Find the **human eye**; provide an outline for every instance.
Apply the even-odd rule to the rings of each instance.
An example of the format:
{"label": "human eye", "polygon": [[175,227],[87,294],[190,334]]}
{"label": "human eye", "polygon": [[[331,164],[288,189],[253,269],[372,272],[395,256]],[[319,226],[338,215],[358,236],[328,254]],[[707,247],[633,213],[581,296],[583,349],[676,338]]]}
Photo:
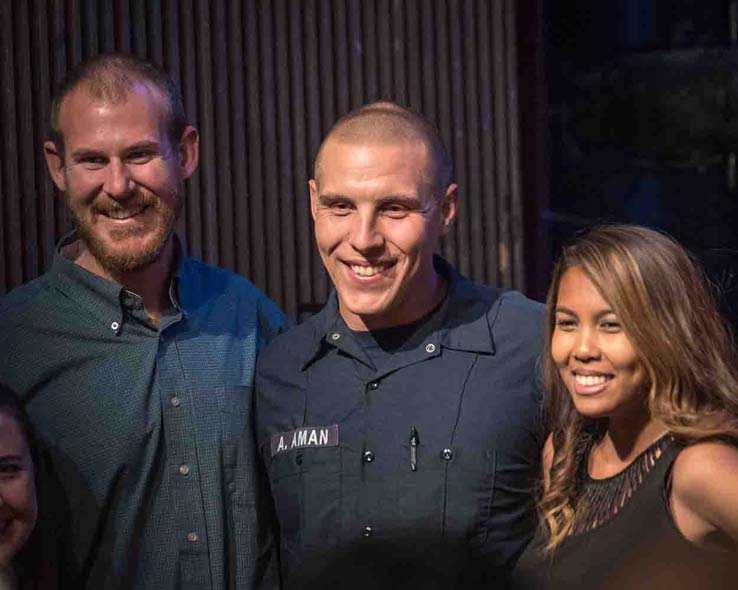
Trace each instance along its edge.
{"label": "human eye", "polygon": [[600,328],[605,331],[614,333],[621,331],[622,327],[619,321],[615,318],[608,318],[600,320]]}
{"label": "human eye", "polygon": [[22,465],[16,462],[4,462],[0,464],[0,477],[10,477],[22,471],[23,469]]}
{"label": "human eye", "polygon": [[332,214],[340,216],[344,216],[350,214],[353,210],[353,206],[350,201],[349,201],[343,199],[327,200],[322,204],[322,208],[329,210]]}
{"label": "human eye", "polygon": [[576,328],[577,324],[576,320],[569,316],[557,315],[555,319],[555,326],[557,330],[564,331],[572,331]]}
{"label": "human eye", "polygon": [[79,165],[88,170],[99,170],[103,168],[107,165],[107,160],[105,157],[98,155],[85,155],[77,158],[76,164]]}
{"label": "human eye", "polygon": [[142,149],[140,150],[136,150],[130,153],[126,157],[126,162],[132,164],[137,165],[141,165],[145,164],[149,162],[157,156],[157,152],[150,150],[146,150]]}
{"label": "human eye", "polygon": [[382,207],[381,213],[389,218],[398,219],[403,218],[409,214],[410,210],[407,206],[399,203],[388,203]]}

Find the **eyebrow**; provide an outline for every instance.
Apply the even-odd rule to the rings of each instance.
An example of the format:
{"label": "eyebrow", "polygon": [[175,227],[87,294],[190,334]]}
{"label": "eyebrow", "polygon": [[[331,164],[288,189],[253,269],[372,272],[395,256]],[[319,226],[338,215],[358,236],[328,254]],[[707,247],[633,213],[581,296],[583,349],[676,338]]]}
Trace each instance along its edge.
{"label": "eyebrow", "polygon": [[[578,317],[578,314],[572,310],[564,306],[554,306],[554,313],[562,313],[573,316]],[[612,309],[608,308],[598,312],[595,316],[598,319],[604,316],[612,314],[616,315]]]}
{"label": "eyebrow", "polygon": [[[127,147],[123,150],[123,154],[128,154],[140,150],[149,150],[160,151],[160,146],[159,142],[146,140]],[[103,151],[92,148],[82,147],[72,152],[71,157],[74,159],[80,159],[87,156],[102,156],[107,157],[107,154]]]}
{"label": "eyebrow", "polygon": [[[422,206],[422,201],[417,196],[413,195],[393,194],[395,195],[388,195],[377,198],[375,202],[380,205],[385,205],[389,203],[396,203],[398,202],[419,208]],[[328,193],[319,195],[319,202],[326,203],[330,203],[340,201],[353,201],[353,198],[348,196],[336,193]]]}

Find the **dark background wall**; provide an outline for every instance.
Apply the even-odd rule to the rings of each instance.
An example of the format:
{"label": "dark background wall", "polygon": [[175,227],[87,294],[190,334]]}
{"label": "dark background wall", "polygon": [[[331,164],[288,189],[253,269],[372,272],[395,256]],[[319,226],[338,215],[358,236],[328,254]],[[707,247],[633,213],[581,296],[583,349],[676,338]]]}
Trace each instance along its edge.
{"label": "dark background wall", "polygon": [[[201,168],[189,184],[180,231],[191,254],[249,277],[293,316],[326,300],[328,283],[313,246],[307,192],[313,159],[321,138],[339,116],[360,105],[384,97],[418,109],[438,125],[451,151],[463,201],[459,222],[440,248],[464,273],[480,281],[524,288],[524,211],[521,179],[518,80],[519,71],[516,7],[538,4],[503,0],[0,0],[0,294],[37,276],[49,266],[57,239],[71,228],[61,199],[53,193],[40,149],[48,131],[49,102],[52,90],[70,67],[99,52],[128,51],[162,64],[182,86],[187,114],[201,129]],[[526,60],[537,50],[527,46]]]}

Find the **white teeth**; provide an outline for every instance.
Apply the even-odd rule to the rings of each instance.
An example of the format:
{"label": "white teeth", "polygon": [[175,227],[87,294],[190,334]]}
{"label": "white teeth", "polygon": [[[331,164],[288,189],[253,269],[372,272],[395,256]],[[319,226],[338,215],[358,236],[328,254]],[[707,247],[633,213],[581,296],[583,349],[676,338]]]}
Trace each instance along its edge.
{"label": "white teeth", "polygon": [[593,376],[576,374],[575,379],[578,384],[586,386],[591,386],[604,384],[608,378],[603,375]]}
{"label": "white teeth", "polygon": [[370,277],[375,275],[381,272],[385,268],[380,266],[368,266],[350,265],[351,270],[356,274],[361,276]]}
{"label": "white teeth", "polygon": [[113,210],[109,210],[101,211],[102,214],[112,219],[122,220],[134,217],[138,215],[143,212],[146,206],[141,206],[140,208],[133,210],[119,209]]}

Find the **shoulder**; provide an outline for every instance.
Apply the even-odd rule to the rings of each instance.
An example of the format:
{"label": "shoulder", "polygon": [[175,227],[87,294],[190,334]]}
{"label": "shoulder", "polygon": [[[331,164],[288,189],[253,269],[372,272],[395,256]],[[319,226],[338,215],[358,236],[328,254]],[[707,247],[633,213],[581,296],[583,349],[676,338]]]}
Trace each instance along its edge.
{"label": "shoulder", "polygon": [[738,483],[738,448],[723,442],[699,442],[684,448],[675,459],[672,474],[672,492],[686,499],[701,497],[727,481],[733,481]]}
{"label": "shoulder", "polygon": [[0,326],[8,327],[14,324],[21,324],[28,318],[33,316],[38,309],[49,303],[52,295],[52,290],[46,274],[38,278],[18,287],[0,298]]}
{"label": "shoulder", "polygon": [[216,304],[222,304],[241,313],[243,306],[253,307],[258,315],[259,323],[263,331],[267,334],[275,334],[284,326],[284,316],[279,307],[252,283],[248,279],[229,270],[214,266],[196,259],[188,258],[182,279],[187,282],[187,288],[192,290],[195,298],[209,300]]}
{"label": "shoulder", "polygon": [[673,464],[670,499],[673,515],[677,526],[687,538],[699,544],[708,543],[710,535],[718,531],[728,535],[738,542],[738,459],[738,448],[724,442],[699,442],[687,447],[678,455]]}
{"label": "shoulder", "polygon": [[542,329],[545,306],[538,302],[531,300],[521,293],[517,291],[505,291],[500,294],[497,304],[497,312],[498,318],[507,322],[515,322],[534,327],[537,331]]}
{"label": "shoulder", "polygon": [[315,346],[318,316],[313,316],[302,323],[289,328],[275,337],[260,356],[257,371],[263,375],[273,371],[278,372],[300,366],[304,361],[307,350]]}

